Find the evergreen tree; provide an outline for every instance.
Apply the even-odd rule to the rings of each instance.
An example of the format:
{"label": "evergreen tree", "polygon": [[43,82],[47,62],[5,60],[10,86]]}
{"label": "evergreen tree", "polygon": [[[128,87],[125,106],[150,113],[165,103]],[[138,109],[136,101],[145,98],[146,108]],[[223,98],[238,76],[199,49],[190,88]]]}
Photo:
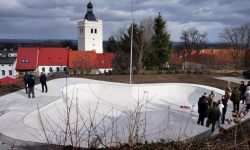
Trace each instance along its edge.
{"label": "evergreen tree", "polygon": [[116,42],[114,36],[110,36],[107,43],[107,51],[110,52],[115,52],[116,48]]}
{"label": "evergreen tree", "polygon": [[159,13],[159,15],[155,18],[154,23],[154,28],[155,34],[153,37],[153,49],[154,49],[150,55],[150,64],[158,67],[158,69],[161,69],[166,62],[170,60],[173,46],[173,42],[171,41],[170,40],[170,35],[167,30],[166,26],[166,22],[167,21],[163,20],[161,13]]}

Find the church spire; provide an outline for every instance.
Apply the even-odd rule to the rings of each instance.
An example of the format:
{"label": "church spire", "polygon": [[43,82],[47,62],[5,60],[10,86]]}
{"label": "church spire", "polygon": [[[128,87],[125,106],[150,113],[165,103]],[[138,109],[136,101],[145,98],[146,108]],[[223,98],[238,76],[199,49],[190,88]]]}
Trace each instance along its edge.
{"label": "church spire", "polygon": [[93,6],[91,2],[92,1],[90,1],[87,6],[87,12],[85,16],[85,19],[89,21],[96,21],[96,18],[94,14],[93,13]]}

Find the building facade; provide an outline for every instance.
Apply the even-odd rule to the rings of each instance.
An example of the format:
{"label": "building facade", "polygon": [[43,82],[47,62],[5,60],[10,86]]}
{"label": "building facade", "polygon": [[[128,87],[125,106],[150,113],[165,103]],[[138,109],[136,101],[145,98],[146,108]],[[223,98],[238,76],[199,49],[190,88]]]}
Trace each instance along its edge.
{"label": "building facade", "polygon": [[87,6],[87,12],[85,16],[84,20],[82,20],[78,21],[78,50],[81,51],[91,51],[95,50],[97,54],[98,53],[103,53],[103,27],[102,20],[97,20],[94,14],[93,13],[93,6],[91,2],[89,2]]}
{"label": "building facade", "polygon": [[17,51],[15,50],[0,50],[0,79],[5,77],[8,76],[14,78],[16,78],[16,69],[15,71],[16,65],[16,61]]}

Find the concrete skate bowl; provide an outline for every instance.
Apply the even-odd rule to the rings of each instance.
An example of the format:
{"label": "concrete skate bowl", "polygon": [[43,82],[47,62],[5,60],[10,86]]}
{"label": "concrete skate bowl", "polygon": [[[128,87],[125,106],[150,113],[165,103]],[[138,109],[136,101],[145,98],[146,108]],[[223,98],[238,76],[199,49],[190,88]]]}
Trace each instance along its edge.
{"label": "concrete skate bowl", "polygon": [[[63,94],[63,98],[59,99],[36,110],[28,114],[23,118],[23,122],[29,127],[39,131],[45,130],[50,137],[55,137],[51,140],[56,144],[56,138],[63,134],[65,130],[67,114],[70,116],[70,124],[72,132],[77,132],[83,140],[81,147],[87,147],[87,139],[93,141],[98,138],[106,142],[107,145],[114,144],[118,142],[128,142],[129,135],[138,133],[138,137],[134,137],[129,139],[137,140],[158,141],[159,139],[178,140],[183,140],[200,134],[209,130],[209,128],[203,127],[196,124],[198,116],[197,109],[197,102],[200,96],[205,92],[209,93],[214,89],[217,94],[217,98],[221,98],[223,91],[218,89],[206,86],[190,84],[145,84],[137,85],[117,84],[80,84],[72,85],[60,89]],[[182,109],[181,106],[188,106],[188,109]],[[68,112],[67,106],[71,109]],[[40,120],[39,114],[42,116]],[[66,101],[66,94],[68,98]],[[41,125],[41,119],[43,126]]]}

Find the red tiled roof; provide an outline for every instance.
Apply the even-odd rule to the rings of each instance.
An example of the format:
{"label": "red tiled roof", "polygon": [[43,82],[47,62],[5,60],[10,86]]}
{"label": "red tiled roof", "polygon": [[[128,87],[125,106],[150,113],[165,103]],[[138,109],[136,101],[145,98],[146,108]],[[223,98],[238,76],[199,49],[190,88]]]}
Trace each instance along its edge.
{"label": "red tiled roof", "polygon": [[[17,61],[16,70],[34,70],[36,69],[38,64],[37,60],[38,56],[38,48],[29,48],[19,47],[17,53]],[[28,62],[25,61],[27,60]],[[24,61],[26,62],[21,62]]]}
{"label": "red tiled roof", "polygon": [[99,64],[99,68],[104,68],[102,69],[108,68],[112,68],[112,63],[111,62],[114,56],[114,53],[104,53],[102,54],[97,54],[98,64]]}
{"label": "red tiled roof", "polygon": [[96,52],[90,51],[69,51],[69,68],[99,68]]}
{"label": "red tiled roof", "polygon": [[61,65],[67,66],[68,64],[68,49],[66,48],[41,48],[39,49],[38,66],[63,66]]}
{"label": "red tiled roof", "polygon": [[22,79],[15,79],[8,76],[5,77],[1,79],[0,80],[0,85],[9,84],[16,83],[22,81]]}
{"label": "red tiled roof", "polygon": [[182,65],[184,61],[183,62],[183,57],[180,56],[180,55],[172,53],[171,56],[171,58],[168,63],[170,64],[181,65]]}

